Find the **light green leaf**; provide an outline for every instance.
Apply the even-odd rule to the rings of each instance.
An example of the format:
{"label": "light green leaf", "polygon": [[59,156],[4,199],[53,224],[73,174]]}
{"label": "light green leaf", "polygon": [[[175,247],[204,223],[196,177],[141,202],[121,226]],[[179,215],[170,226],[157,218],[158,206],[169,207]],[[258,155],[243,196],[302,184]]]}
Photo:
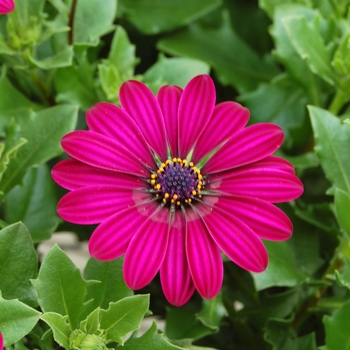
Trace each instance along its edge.
{"label": "light green leaf", "polygon": [[46,70],[57,68],[70,66],[72,64],[73,56],[73,47],[71,46],[66,46],[65,48],[52,56],[46,58],[41,60],[36,59],[33,57],[29,56],[30,61],[36,66],[39,68]]}
{"label": "light green leaf", "polygon": [[349,331],[350,317],[350,301],[348,301],[342,305],[342,307],[335,311],[332,316],[323,316],[323,322],[325,327],[326,337],[326,344],[327,350],[340,350],[338,349],[346,350],[350,350],[350,335]]}
{"label": "light green leaf", "polygon": [[29,142],[18,150],[16,158],[11,161],[6,171],[0,184],[0,191],[6,193],[22,181],[23,177],[28,169],[33,166],[37,166],[58,155],[63,152],[60,146],[60,141],[63,135],[74,129],[77,119],[77,106],[69,105],[62,105],[49,108],[36,113],[32,112],[30,116],[25,120],[21,126],[18,138],[23,137]]}
{"label": "light green leaf", "polygon": [[349,150],[350,138],[350,128],[329,112],[314,106],[308,106],[315,138],[315,151],[321,163],[323,169],[327,178],[332,184],[340,189],[350,193],[350,154]]}
{"label": "light green leaf", "polygon": [[272,18],[274,14],[275,11],[283,4],[291,4],[289,3],[298,4],[304,4],[311,8],[312,4],[312,0],[259,0],[259,7],[265,10],[270,17]]}
{"label": "light green leaf", "polygon": [[343,231],[347,233],[350,237],[350,197],[349,193],[344,191],[337,188],[335,191],[335,207],[336,215],[339,225]]}
{"label": "light green leaf", "polygon": [[190,1],[184,0],[179,0],[175,1],[171,0],[136,0],[132,1],[124,0],[120,0],[120,12],[137,28],[142,32],[149,34],[155,34],[161,32],[170,30],[187,24],[203,16],[218,7],[222,3],[218,0],[194,0]]}
{"label": "light green leaf", "polygon": [[86,289],[88,283],[82,278],[79,270],[61,249],[56,245],[49,251],[42,264],[39,273],[38,278],[32,282],[38,294],[39,304],[44,312],[52,312],[57,313],[63,316],[68,316],[68,322],[71,329],[77,328],[84,308],[84,300]]}
{"label": "light green leaf", "polygon": [[159,57],[157,62],[150,68],[146,71],[143,77],[143,81],[152,88],[153,92],[157,93],[160,87],[167,84],[172,85],[176,85],[184,88],[187,83],[194,77],[201,74],[209,74],[210,69],[209,65],[198,60],[187,58],[168,58],[161,54]]}
{"label": "light green leaf", "polygon": [[220,81],[224,85],[230,85],[236,88],[240,92],[252,90],[256,88],[260,82],[269,82],[278,72],[277,67],[273,64],[263,60],[251,49],[247,46],[233,30],[228,18],[228,14],[224,12],[222,25],[218,28],[206,27],[198,23],[193,23],[185,29],[177,32],[158,42],[158,47],[168,53],[192,58],[202,60],[211,65]]}
{"label": "light green leaf", "polygon": [[179,350],[183,348],[173,345],[166,341],[162,334],[157,334],[157,327],[155,323],[153,323],[149,330],[140,338],[130,338],[124,345],[122,350],[133,350],[137,349],[148,350]]}
{"label": "light green leaf", "polygon": [[330,84],[333,85],[339,86],[339,79],[337,75],[330,66],[332,55],[327,49],[318,29],[319,18],[315,17],[313,21],[309,21],[303,16],[291,16],[283,19],[282,21],[289,37],[294,47],[302,59],[306,60],[312,72],[318,75]]}
{"label": "light green leaf", "polygon": [[96,280],[102,282],[90,285],[87,290],[86,300],[93,300],[86,306],[85,313],[89,313],[98,307],[103,309],[107,309],[110,303],[117,301],[125,297],[133,295],[133,291],[127,287],[124,281],[122,270],[123,259],[121,258],[106,262],[96,260],[91,257],[88,261],[84,270],[84,278],[87,280]]}
{"label": "light green leaf", "polygon": [[74,27],[73,36],[75,45],[80,45],[97,46],[99,42],[100,37],[114,29],[113,23],[116,13],[116,9],[117,1],[113,0],[104,0],[102,6],[100,0],[91,0],[87,1],[78,1],[77,3],[74,20]]}
{"label": "light green leaf", "polygon": [[86,334],[94,334],[99,330],[100,326],[100,308],[98,307],[88,315],[88,317],[80,323],[80,330],[82,331]]}
{"label": "light green leaf", "polygon": [[29,233],[25,226],[21,223],[15,223],[17,224],[9,225],[0,231],[0,289],[5,299],[19,299],[24,302],[34,306],[38,305],[37,304],[35,292],[29,280],[37,276],[38,265],[37,256]]}
{"label": "light green leaf", "polygon": [[36,324],[40,317],[40,312],[39,312],[17,300],[7,300],[3,299],[0,292],[0,329],[2,334],[4,338],[4,345],[8,346],[18,341],[28,334]]}
{"label": "light green leaf", "polygon": [[120,300],[114,303],[110,303],[108,310],[100,310],[100,325],[101,329],[106,330],[107,338],[120,343],[122,346],[124,343],[124,338],[127,333],[139,329],[142,320],[149,306],[149,295],[135,295]]}
{"label": "light green leaf", "polygon": [[308,279],[307,275],[298,269],[291,250],[286,242],[274,242],[266,241],[264,243],[268,251],[269,259],[269,263],[267,269],[261,273],[252,273],[253,280],[258,291],[274,286],[286,286],[291,287],[300,284]]}
{"label": "light green leaf", "polygon": [[72,331],[69,326],[67,321],[68,317],[69,316],[63,316],[60,314],[52,312],[48,312],[43,314],[40,318],[44,321],[49,325],[53,332],[53,335],[55,340],[58,344],[66,349],[69,349],[69,337]]}
{"label": "light green leaf", "polygon": [[51,177],[50,171],[46,164],[39,167],[30,169],[25,176],[23,186],[16,186],[6,195],[5,212],[5,221],[11,223],[21,221],[26,225],[30,232],[34,242],[39,242],[49,238],[59,222],[59,218],[56,211],[57,200],[55,194],[55,189],[53,181]]}

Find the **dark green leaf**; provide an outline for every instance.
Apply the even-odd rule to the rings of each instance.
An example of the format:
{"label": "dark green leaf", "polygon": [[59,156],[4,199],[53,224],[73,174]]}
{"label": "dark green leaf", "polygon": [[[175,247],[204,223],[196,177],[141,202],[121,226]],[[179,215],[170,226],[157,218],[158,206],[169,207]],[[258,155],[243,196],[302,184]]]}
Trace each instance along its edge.
{"label": "dark green leaf", "polygon": [[219,330],[220,324],[223,317],[227,315],[227,312],[222,302],[221,293],[215,297],[209,300],[203,298],[203,307],[201,311],[196,314],[197,319],[203,323],[207,327],[212,329],[216,331]]}
{"label": "dark green leaf", "polygon": [[84,308],[84,300],[86,289],[88,283],[82,278],[79,270],[61,249],[56,245],[49,251],[42,264],[39,273],[38,278],[32,282],[38,294],[39,304],[44,312],[52,312],[57,313],[63,316],[68,316],[68,322],[72,330],[77,328],[79,320]]}
{"label": "dark green leaf", "polygon": [[37,275],[37,255],[35,250],[29,233],[25,226],[21,223],[17,223],[6,227],[0,231],[0,289],[5,299],[18,299],[33,306],[37,305],[35,293],[29,279],[35,278]]}

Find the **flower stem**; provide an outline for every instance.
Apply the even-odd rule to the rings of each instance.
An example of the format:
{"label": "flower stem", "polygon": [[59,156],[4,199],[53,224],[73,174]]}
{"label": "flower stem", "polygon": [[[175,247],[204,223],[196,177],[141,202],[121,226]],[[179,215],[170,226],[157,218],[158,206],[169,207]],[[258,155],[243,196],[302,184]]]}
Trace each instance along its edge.
{"label": "flower stem", "polygon": [[332,114],[337,115],[344,105],[345,103],[349,101],[349,96],[341,90],[338,90],[335,95],[329,107],[329,110]]}
{"label": "flower stem", "polygon": [[70,28],[70,30],[68,33],[68,39],[69,45],[73,45],[74,41],[74,33],[73,35],[74,27],[74,20],[75,12],[77,4],[77,0],[73,0],[72,3],[71,10],[69,16],[69,20],[68,24]]}

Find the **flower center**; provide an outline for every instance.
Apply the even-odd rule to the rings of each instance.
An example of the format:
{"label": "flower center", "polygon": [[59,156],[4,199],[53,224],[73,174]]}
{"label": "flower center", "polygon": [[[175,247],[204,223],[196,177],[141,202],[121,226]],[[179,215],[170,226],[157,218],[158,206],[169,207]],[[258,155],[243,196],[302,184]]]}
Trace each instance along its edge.
{"label": "flower center", "polygon": [[175,207],[180,209],[182,205],[188,205],[195,199],[203,197],[200,193],[203,187],[203,177],[199,169],[194,166],[193,162],[188,163],[187,160],[179,158],[173,158],[172,161],[168,160],[160,165],[156,173],[152,173],[150,182],[153,187],[155,198],[166,205]]}

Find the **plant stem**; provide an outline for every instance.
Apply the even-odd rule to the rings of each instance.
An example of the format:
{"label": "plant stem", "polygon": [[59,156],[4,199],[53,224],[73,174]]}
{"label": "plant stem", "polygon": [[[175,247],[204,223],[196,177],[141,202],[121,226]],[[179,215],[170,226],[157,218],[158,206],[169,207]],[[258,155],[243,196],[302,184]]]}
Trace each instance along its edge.
{"label": "plant stem", "polygon": [[68,24],[70,28],[70,30],[68,33],[68,39],[69,45],[73,45],[74,41],[74,33],[73,35],[74,29],[74,20],[75,12],[77,4],[77,0],[73,0],[72,3],[71,10],[69,16],[69,20]]}
{"label": "plant stem", "polygon": [[338,90],[335,95],[329,107],[329,110],[332,114],[337,115],[344,105],[345,103],[349,101],[349,96],[342,91],[343,90]]}

